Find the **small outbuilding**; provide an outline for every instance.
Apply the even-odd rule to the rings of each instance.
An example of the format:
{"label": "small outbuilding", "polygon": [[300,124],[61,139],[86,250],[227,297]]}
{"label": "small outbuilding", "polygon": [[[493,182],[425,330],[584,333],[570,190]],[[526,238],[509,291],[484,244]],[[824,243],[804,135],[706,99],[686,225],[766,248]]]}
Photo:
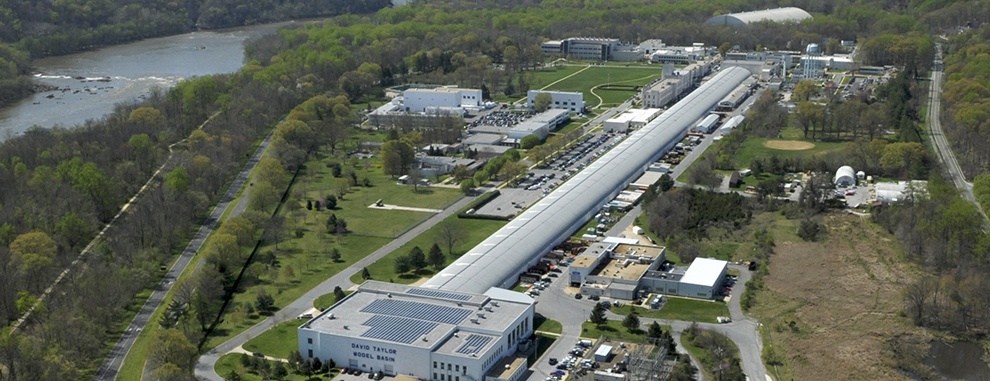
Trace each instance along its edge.
{"label": "small outbuilding", "polygon": [[851,186],[856,184],[856,172],[852,167],[848,166],[841,166],[837,171],[834,178],[834,182],[836,186],[842,187],[846,187]]}

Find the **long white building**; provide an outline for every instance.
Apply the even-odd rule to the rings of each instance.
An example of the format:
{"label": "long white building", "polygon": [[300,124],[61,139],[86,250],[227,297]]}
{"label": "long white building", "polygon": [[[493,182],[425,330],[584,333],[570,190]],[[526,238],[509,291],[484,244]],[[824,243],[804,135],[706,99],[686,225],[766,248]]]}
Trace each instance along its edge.
{"label": "long white building", "polygon": [[613,198],[681,139],[693,123],[715,108],[717,103],[752,74],[747,70],[733,67],[724,69],[710,80],[642,128],[632,134],[597,160],[528,209],[425,283],[423,287],[444,290],[468,292],[483,292],[492,287],[510,287],[516,280],[517,276],[533,265],[556,244],[567,238],[595,214],[605,204]]}
{"label": "long white building", "polygon": [[[505,289],[513,284],[519,275],[534,264],[557,243],[563,241],[683,137],[694,122],[714,108],[715,104],[751,74],[744,68],[727,68],[665,112],[651,121],[460,258],[420,287],[371,281],[362,284],[356,291],[298,328],[299,351],[304,358],[333,359],[336,364],[369,372],[381,371],[390,375],[407,375],[428,381],[516,381],[527,371],[526,359],[513,356],[533,333],[534,300],[523,294]],[[609,284],[610,295],[634,295],[637,285],[601,278]],[[662,251],[648,257],[662,256]]]}
{"label": "long white building", "polygon": [[369,280],[356,291],[298,328],[299,351],[305,359],[333,359],[337,366],[360,369],[366,372],[381,371],[389,375],[407,375],[423,380],[448,381],[516,381],[527,369],[525,358],[505,364],[502,358],[514,354],[518,346],[533,334],[534,299],[517,292],[493,288],[484,293],[449,292]]}

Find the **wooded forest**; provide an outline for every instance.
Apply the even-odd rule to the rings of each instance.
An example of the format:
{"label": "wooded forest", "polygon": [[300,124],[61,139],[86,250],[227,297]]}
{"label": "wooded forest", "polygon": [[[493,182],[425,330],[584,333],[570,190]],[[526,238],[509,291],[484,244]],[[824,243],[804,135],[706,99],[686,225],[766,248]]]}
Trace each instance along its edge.
{"label": "wooded forest", "polygon": [[942,125],[949,137],[949,141],[966,176],[971,178],[990,170],[990,105],[985,101],[990,94],[990,86],[986,82],[987,75],[990,74],[990,27],[985,26],[953,37],[943,47],[944,75]]}
{"label": "wooded forest", "polygon": [[[873,48],[892,52],[868,56],[873,64],[913,65],[920,71],[930,64],[922,45],[906,40],[926,34],[931,27],[956,25],[983,8],[966,3],[874,1],[856,3],[799,1],[793,4],[820,15],[797,25],[760,24],[738,33],[722,27],[700,27],[712,14],[777,6],[767,1],[688,1],[671,3],[646,1],[588,2],[567,0],[462,2],[429,0],[404,7],[384,8],[368,16],[349,14],[252,41],[246,49],[245,65],[238,73],[192,79],[167,90],[157,90],[142,104],[121,105],[103,120],[72,128],[35,128],[0,145],[0,294],[0,322],[9,323],[25,312],[41,292],[163,163],[163,173],[74,272],[17,333],[0,335],[0,381],[85,379],[96,368],[116,336],[136,295],[161,281],[161,265],[169,265],[236,174],[254,145],[286,114],[290,120],[277,130],[272,153],[287,174],[298,168],[314,145],[331,144],[353,122],[351,103],[380,94],[382,85],[415,81],[487,88],[491,94],[524,92],[528,83],[524,74],[545,58],[537,45],[544,39],[583,35],[616,37],[628,42],[657,37],[671,44],[730,42],[748,49],[760,46],[785,49],[831,38],[870,40],[885,33],[901,36],[897,46],[878,42]],[[210,1],[196,2],[69,1],[7,2],[0,11],[1,58],[0,85],[19,83],[29,68],[28,55],[60,54],[91,46],[152,36],[148,31],[175,33],[194,27],[217,27],[294,17],[310,7],[336,12],[368,12],[384,5],[380,2],[323,3]],[[197,324],[177,324],[189,342],[199,343],[230,289],[231,267],[243,264],[218,250],[205,274],[192,279],[182,296],[188,305],[185,315]],[[236,241],[253,239],[245,233],[279,221],[249,213],[240,229],[229,232]],[[271,204],[252,200],[258,210],[270,210]],[[447,134],[424,134],[424,138],[442,140]]]}

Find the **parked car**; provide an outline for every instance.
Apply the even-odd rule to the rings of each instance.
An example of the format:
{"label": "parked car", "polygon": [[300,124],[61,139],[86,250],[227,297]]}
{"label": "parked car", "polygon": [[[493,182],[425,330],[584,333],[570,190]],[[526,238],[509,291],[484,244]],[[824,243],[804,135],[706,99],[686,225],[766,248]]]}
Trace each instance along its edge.
{"label": "parked car", "polygon": [[575,299],[581,299],[583,298],[582,294],[575,294]]}
{"label": "parked car", "polygon": [[256,357],[263,358],[265,357],[265,355],[259,352],[253,352],[252,355]]}
{"label": "parked car", "polygon": [[558,364],[558,360],[555,358],[550,358],[548,363],[550,364],[548,365],[554,365]]}

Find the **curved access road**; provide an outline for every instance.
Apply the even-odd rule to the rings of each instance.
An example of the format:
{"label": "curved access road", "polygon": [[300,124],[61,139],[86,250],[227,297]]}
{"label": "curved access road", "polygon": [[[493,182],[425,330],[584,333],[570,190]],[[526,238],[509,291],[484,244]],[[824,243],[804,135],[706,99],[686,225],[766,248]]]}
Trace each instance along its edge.
{"label": "curved access road", "polygon": [[273,315],[207,352],[200,357],[194,371],[195,375],[199,380],[215,381],[224,381],[224,378],[217,374],[215,370],[215,365],[219,358],[241,346],[251,338],[256,337],[278,324],[295,318],[299,315],[312,309],[314,300],[318,297],[332,292],[334,288],[338,286],[345,290],[355,285],[349,280],[352,275],[390,253],[458,211],[478,197],[472,196],[463,198],[379,249],[348,267],[312,289]]}
{"label": "curved access road", "polygon": [[160,305],[166,295],[171,289],[175,281],[190,263],[216,225],[218,221],[229,206],[270,144],[273,133],[269,133],[265,140],[261,143],[242,170],[235,179],[212,212],[172,266],[132,320],[128,327],[114,345],[93,377],[92,381],[112,381],[116,379],[123,362],[141,330],[147,326],[153,313]]}

